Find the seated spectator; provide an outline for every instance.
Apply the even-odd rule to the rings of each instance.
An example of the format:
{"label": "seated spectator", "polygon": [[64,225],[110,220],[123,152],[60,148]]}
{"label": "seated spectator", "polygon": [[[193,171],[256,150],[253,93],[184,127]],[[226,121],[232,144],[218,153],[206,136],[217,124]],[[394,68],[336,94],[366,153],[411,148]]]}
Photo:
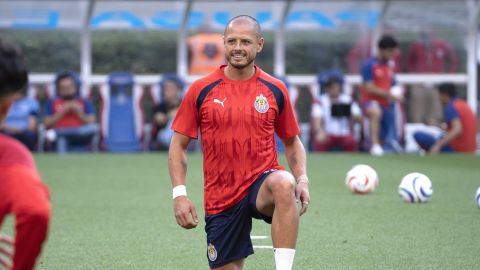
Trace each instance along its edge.
{"label": "seated spectator", "polygon": [[351,96],[342,93],[342,79],[335,76],[330,76],[322,86],[327,91],[321,95],[317,103],[312,108],[312,127],[314,131],[313,144],[314,150],[319,151],[329,151],[333,150],[350,151],[356,151],[358,148],[358,144],[353,132],[353,121],[361,122],[361,111],[358,105],[353,101]]}
{"label": "seated spectator", "polygon": [[5,134],[17,139],[25,145],[31,152],[35,149],[37,138],[37,130],[39,106],[38,102],[26,95],[26,88],[20,93],[18,94],[8,114],[4,123],[0,128],[0,131]]}
{"label": "seated spectator", "polygon": [[447,131],[439,137],[437,139],[431,134],[424,132],[416,132],[414,135],[415,140],[420,146],[422,148],[432,154],[442,152],[459,152],[474,153],[477,148],[476,138],[477,126],[477,120],[475,115],[472,110],[466,102],[456,97],[456,89],[454,84],[449,83],[445,83],[438,86],[441,102],[444,106],[444,119],[447,125]]}
{"label": "seated spectator", "polygon": [[160,103],[156,105],[153,111],[153,123],[156,141],[159,149],[164,150],[168,149],[173,132],[171,128],[172,123],[181,101],[181,97],[183,86],[182,80],[175,75],[169,75],[164,77],[160,84],[160,87],[162,99]]}
{"label": "seated spectator", "polygon": [[58,75],[55,81],[55,85],[57,93],[57,97],[49,101],[45,110],[45,117],[44,121],[47,129],[46,136],[47,140],[51,142],[56,142],[56,148],[58,153],[64,153],[76,146],[84,147],[90,144],[94,136],[97,131],[96,118],[92,104],[89,100],[79,97],[79,82],[75,74],[70,72],[63,72]]}

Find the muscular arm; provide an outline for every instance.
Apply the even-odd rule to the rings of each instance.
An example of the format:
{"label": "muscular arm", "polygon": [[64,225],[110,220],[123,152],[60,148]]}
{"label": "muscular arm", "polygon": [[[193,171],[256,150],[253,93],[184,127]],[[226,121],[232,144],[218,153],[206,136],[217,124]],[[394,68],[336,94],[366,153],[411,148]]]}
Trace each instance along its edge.
{"label": "muscular arm", "polygon": [[[169,149],[169,170],[171,181],[173,187],[186,184],[187,162],[187,147],[190,141],[190,138],[179,133],[175,132],[172,137]],[[192,202],[188,198],[187,196],[179,196],[174,199],[173,206],[176,220],[179,225],[186,229],[191,229],[196,227],[198,223],[198,219],[197,214]]]}
{"label": "muscular arm", "polygon": [[298,136],[294,136],[294,137],[282,140],[285,146],[285,155],[289,166],[296,180],[300,176],[306,174],[306,153],[303,145],[300,140]]}
{"label": "muscular arm", "polygon": [[306,165],[306,153],[303,145],[300,140],[298,136],[293,137],[282,140],[285,146],[285,154],[289,167],[297,182],[297,185],[295,189],[295,194],[296,198],[302,202],[302,207],[300,211],[300,215],[306,212],[310,199],[308,187],[308,181]]}
{"label": "muscular arm", "polygon": [[169,171],[172,184],[172,188],[178,185],[186,185],[187,161],[187,148],[190,141],[190,138],[186,136],[179,133],[175,132],[172,137],[169,149]]}

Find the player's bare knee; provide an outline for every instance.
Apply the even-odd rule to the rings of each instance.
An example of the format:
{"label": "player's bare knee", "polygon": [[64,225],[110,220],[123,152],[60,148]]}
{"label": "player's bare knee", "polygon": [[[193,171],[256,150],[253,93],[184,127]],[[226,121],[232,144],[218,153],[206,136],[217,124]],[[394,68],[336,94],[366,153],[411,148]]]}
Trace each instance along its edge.
{"label": "player's bare knee", "polygon": [[273,177],[271,180],[270,184],[270,188],[274,197],[278,197],[285,198],[285,194],[294,194],[295,182],[293,175],[288,172],[284,171],[282,171],[271,176]]}
{"label": "player's bare knee", "polygon": [[373,109],[368,110],[368,115],[370,119],[379,119],[382,115],[382,114],[381,110],[376,108],[371,108]]}

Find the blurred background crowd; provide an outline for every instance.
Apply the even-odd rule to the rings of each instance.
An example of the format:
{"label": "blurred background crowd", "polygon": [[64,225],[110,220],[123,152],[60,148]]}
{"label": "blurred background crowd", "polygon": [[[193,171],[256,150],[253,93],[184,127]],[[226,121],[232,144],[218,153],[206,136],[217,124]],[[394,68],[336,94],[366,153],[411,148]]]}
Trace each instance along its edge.
{"label": "blurred background crowd", "polygon": [[[366,151],[379,156],[386,152],[451,151],[476,152],[478,128],[477,46],[478,32],[478,3],[473,1],[380,1],[215,1],[215,6],[209,1],[81,1],[1,1],[0,38],[16,43],[27,57],[31,68],[30,85],[18,99],[0,130],[20,140],[33,151],[134,151],[167,150],[171,134],[170,125],[183,95],[194,80],[225,63],[222,34],[224,23],[237,14],[244,13],[256,17],[262,26],[266,44],[256,63],[259,67],[283,80],[289,90],[302,131],[302,140],[310,151]],[[378,88],[390,93],[379,99],[371,95]],[[191,146],[192,152],[202,147],[198,143]],[[439,141],[452,136],[446,143]]]}

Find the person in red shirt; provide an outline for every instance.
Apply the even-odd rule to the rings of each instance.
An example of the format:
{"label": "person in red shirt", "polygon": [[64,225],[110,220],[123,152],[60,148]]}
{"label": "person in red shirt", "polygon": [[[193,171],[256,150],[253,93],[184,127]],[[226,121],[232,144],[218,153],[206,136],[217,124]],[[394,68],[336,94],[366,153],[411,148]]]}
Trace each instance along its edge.
{"label": "person in red shirt", "polygon": [[385,35],[378,41],[378,56],[370,59],[363,64],[362,69],[362,77],[363,81],[361,89],[361,102],[364,113],[368,121],[368,128],[369,138],[371,143],[370,152],[372,155],[381,156],[384,152],[384,147],[388,147],[391,150],[401,152],[400,139],[402,131],[401,124],[399,120],[398,103],[404,99],[400,92],[391,91],[396,84],[394,76],[393,63],[391,60],[398,45],[397,41],[391,36]]}
{"label": "person in red shirt", "polygon": [[[0,248],[0,268],[5,267],[15,270],[26,270],[33,269],[46,239],[50,217],[50,205],[47,187],[43,184],[32,157],[28,149],[22,144],[16,140],[0,134],[0,226],[6,216],[12,213],[15,217],[15,241],[4,235],[0,234],[0,247],[5,245],[12,245],[14,251],[13,255],[8,248]],[[0,41],[0,124],[3,122],[13,102],[27,82],[28,78],[26,65],[19,51],[13,45]]]}
{"label": "person in red shirt", "polygon": [[441,152],[455,152],[474,153],[477,149],[476,134],[477,136],[477,120],[475,114],[466,102],[456,97],[456,88],[454,84],[450,83],[442,83],[438,88],[440,100],[445,107],[444,110],[444,116],[447,126],[447,132],[436,139],[433,135],[425,132],[417,132],[414,134],[414,138],[421,148],[433,154]]}
{"label": "person in red shirt", "polygon": [[82,98],[78,96],[79,84],[75,74],[71,72],[62,72],[57,77],[55,81],[58,97],[50,100],[46,107],[45,113],[46,115],[44,121],[47,129],[46,137],[51,142],[56,141],[56,149],[58,153],[66,153],[72,145],[85,145],[90,144],[97,130],[96,118],[92,103],[87,99]]}
{"label": "person in red shirt", "polygon": [[[171,141],[169,155],[169,167],[173,190],[173,207],[177,223],[184,228],[189,229],[195,228],[199,222],[193,203],[188,199],[185,186],[187,165],[186,152],[189,141],[201,135],[203,151],[204,169],[204,201],[207,238],[207,255],[210,267],[214,269],[243,269],[244,259],[254,253],[250,237],[252,218],[262,219],[271,224],[274,252],[277,269],[292,269],[299,224],[299,215],[306,212],[310,199],[308,189],[308,178],[306,174],[306,156],[304,148],[298,136],[299,130],[285,85],[279,80],[267,74],[254,64],[255,56],[263,49],[264,41],[260,33],[260,26],[254,18],[242,14],[230,20],[225,29],[224,36],[225,55],[228,64],[221,66],[207,76],[196,81],[191,85],[182,102],[176,115],[172,128],[175,132]],[[285,171],[278,162],[274,135],[276,132],[285,145],[285,154],[292,173]],[[298,212],[296,204],[298,199],[303,207]]]}
{"label": "person in red shirt", "polygon": [[[442,73],[454,73],[458,71],[458,57],[451,45],[445,41],[437,38],[433,38],[429,32],[425,31],[420,33],[420,39],[412,43],[409,53],[407,64],[408,72],[413,73],[425,73],[429,74]],[[413,84],[410,89],[409,107],[410,121],[417,123],[424,123],[436,125],[440,122],[442,109],[438,92],[432,84]]]}

